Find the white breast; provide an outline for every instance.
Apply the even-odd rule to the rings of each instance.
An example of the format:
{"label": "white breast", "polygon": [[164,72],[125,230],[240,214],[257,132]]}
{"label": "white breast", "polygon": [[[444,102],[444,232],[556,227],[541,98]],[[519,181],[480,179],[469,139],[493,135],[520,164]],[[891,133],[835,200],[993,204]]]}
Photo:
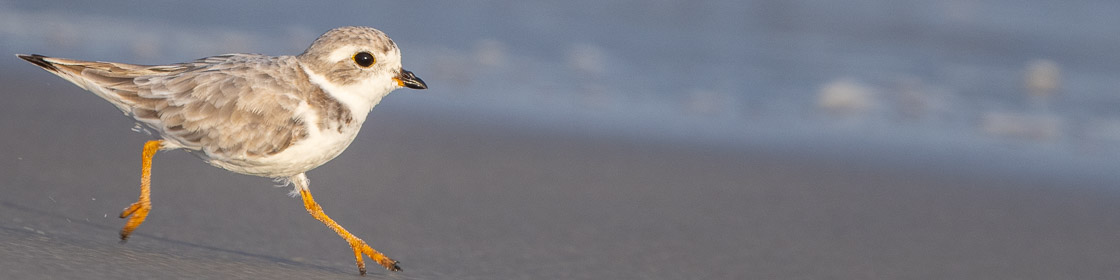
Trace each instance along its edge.
{"label": "white breast", "polygon": [[236,160],[211,160],[207,162],[212,165],[238,173],[273,178],[288,177],[308,171],[322,165],[341,154],[355,138],[359,131],[364,119],[357,119],[352,123],[343,127],[343,129],[319,129],[318,124],[318,114],[304,103],[296,113],[303,115],[304,124],[307,125],[307,137],[298,141],[286,149],[276,154],[257,158],[247,157]]}

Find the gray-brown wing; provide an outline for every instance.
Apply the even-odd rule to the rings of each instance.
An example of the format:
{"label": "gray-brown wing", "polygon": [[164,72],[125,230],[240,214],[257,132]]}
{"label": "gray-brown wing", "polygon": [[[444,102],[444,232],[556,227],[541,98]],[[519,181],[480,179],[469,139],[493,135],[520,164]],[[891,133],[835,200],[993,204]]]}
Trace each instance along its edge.
{"label": "gray-brown wing", "polygon": [[163,138],[185,148],[202,151],[210,158],[238,158],[248,155],[265,155],[278,153],[299,139],[307,136],[301,117],[294,114],[308,85],[306,77],[292,57],[271,57],[256,55],[237,54],[211,57],[188,63],[160,66],[114,65],[124,71],[119,72],[108,69],[87,69],[81,73],[87,79],[100,80],[99,85],[116,95],[134,118],[160,133]]}

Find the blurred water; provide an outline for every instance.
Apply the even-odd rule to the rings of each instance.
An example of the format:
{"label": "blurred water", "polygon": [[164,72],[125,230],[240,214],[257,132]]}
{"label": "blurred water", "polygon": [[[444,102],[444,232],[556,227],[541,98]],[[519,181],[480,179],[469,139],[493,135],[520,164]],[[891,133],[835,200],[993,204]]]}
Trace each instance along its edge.
{"label": "blurred water", "polygon": [[[1120,37],[1115,35],[1120,22],[1120,1],[997,0],[892,1],[880,0],[830,1],[574,1],[552,2],[492,1],[455,2],[281,1],[193,1],[166,3],[119,1],[32,1],[0,2],[0,50],[6,53],[34,53],[73,58],[153,64],[177,62],[221,53],[299,54],[319,33],[340,25],[368,25],[387,31],[404,50],[404,64],[427,81],[432,88],[422,93],[398,93],[385,102],[438,113],[443,110],[466,111],[488,120],[544,129],[558,129],[710,145],[776,148],[805,153],[892,158],[900,157],[951,165],[963,159],[989,166],[1027,166],[1013,171],[1060,170],[1115,177],[1120,151]],[[12,57],[1,62],[3,71],[37,71]]]}

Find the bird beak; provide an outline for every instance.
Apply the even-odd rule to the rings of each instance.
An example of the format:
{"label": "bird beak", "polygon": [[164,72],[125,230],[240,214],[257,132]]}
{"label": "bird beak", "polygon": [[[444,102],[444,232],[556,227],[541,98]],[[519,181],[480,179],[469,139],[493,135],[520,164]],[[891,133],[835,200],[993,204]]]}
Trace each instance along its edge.
{"label": "bird beak", "polygon": [[392,78],[401,87],[407,87],[413,89],[426,89],[427,87],[425,83],[419,78],[415,76],[412,72],[402,69],[401,69],[397,77]]}

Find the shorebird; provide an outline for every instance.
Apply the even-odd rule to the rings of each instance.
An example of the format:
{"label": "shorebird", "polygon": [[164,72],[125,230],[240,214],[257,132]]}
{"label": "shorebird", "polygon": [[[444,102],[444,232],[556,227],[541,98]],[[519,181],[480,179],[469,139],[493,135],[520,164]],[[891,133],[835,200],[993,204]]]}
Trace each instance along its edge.
{"label": "shorebird", "polygon": [[375,250],[331,219],[313,199],[305,173],[335,158],[351,144],[372,108],[392,91],[399,88],[426,89],[427,85],[412,73],[402,68],[400,49],[386,34],[374,28],[350,26],[333,29],[320,36],[301,54],[294,56],[269,56],[254,54],[230,54],[208,57],[188,62],[165,65],[139,65],[110,62],[98,62],[49,57],[35,54],[17,56],[73,83],[110,102],[125,114],[154,133],[158,139],[145,142],[142,153],[141,188],[138,201],[125,208],[119,217],[128,219],[120,234],[121,243],[145,220],[151,208],[150,189],[152,159],[157,151],[183,149],[214,166],[238,173],[278,179],[294,185],[293,195],[300,195],[307,211],[346,240],[353,250],[360,275],[366,275],[363,254],[392,272],[401,270],[398,263]]}

